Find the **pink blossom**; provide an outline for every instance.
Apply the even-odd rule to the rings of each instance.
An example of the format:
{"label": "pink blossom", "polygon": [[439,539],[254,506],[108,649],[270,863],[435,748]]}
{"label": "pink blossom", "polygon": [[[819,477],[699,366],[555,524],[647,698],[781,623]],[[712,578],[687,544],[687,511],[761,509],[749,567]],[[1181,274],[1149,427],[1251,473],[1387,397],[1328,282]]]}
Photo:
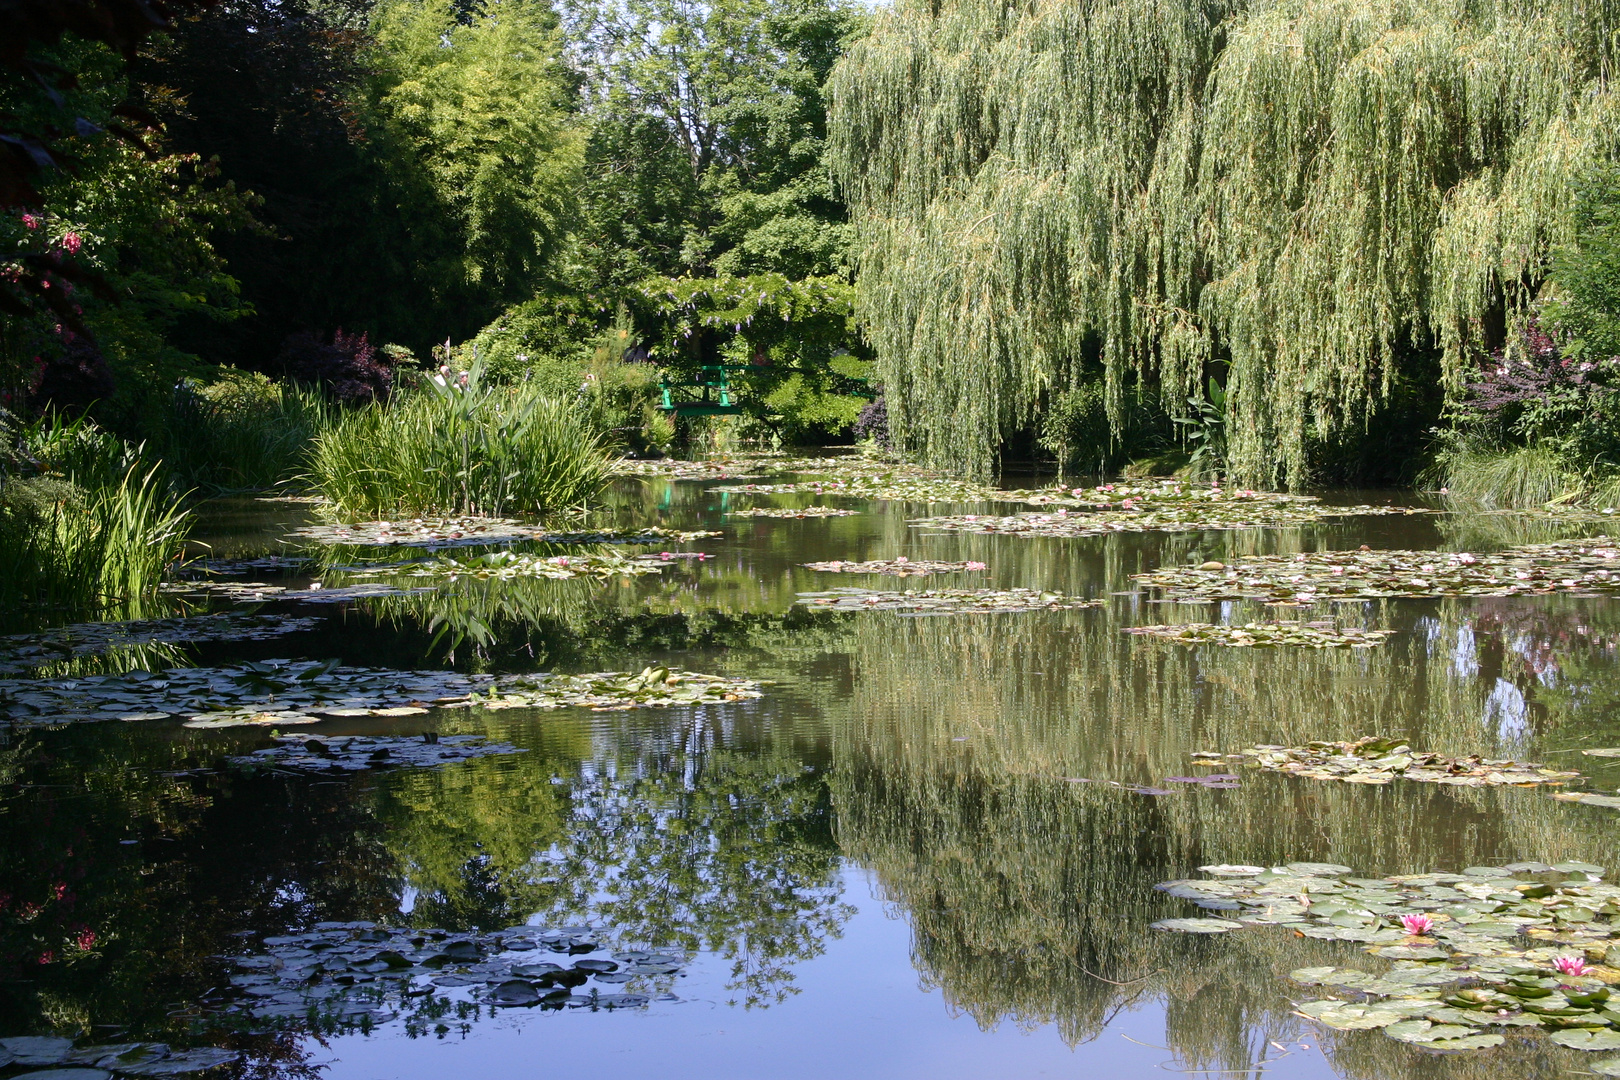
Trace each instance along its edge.
{"label": "pink blossom", "polygon": [[968,561],[965,565],[967,570],[973,571],[977,570],[981,571],[986,569],[987,567],[985,563],[977,561]]}
{"label": "pink blossom", "polygon": [[1552,965],[1560,974],[1573,977],[1583,976],[1591,970],[1582,958],[1571,956],[1558,956],[1553,958]]}
{"label": "pink blossom", "polygon": [[70,231],[63,236],[62,245],[70,254],[77,254],[82,246],[82,239],[76,232]]}
{"label": "pink blossom", "polygon": [[24,213],[21,218],[26,228],[33,230],[37,229],[41,223],[41,219],[35,215]]}
{"label": "pink blossom", "polygon": [[54,951],[48,950],[41,953],[37,962],[42,965],[48,965],[54,961]]}
{"label": "pink blossom", "polygon": [[96,933],[92,930],[87,928],[80,931],[76,937],[75,942],[78,948],[83,951],[88,951],[95,945],[96,939]]}
{"label": "pink blossom", "polygon": [[1426,934],[1432,929],[1433,921],[1430,916],[1422,914],[1401,916],[1402,927],[1411,935],[1421,935]]}
{"label": "pink blossom", "polygon": [[905,556],[898,556],[895,560],[896,563],[904,564],[909,562],[909,558]]}

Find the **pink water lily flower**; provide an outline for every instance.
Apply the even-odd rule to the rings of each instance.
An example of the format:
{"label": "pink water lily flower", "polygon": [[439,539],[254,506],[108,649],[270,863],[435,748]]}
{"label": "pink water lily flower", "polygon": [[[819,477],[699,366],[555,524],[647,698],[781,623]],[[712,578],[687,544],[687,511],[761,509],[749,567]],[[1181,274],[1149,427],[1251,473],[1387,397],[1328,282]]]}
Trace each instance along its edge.
{"label": "pink water lily flower", "polygon": [[1573,956],[1558,956],[1552,959],[1553,968],[1563,975],[1573,977],[1586,975],[1591,969],[1582,958]]}
{"label": "pink water lily flower", "polygon": [[968,561],[966,564],[966,569],[972,571],[978,570],[979,571],[985,570],[987,566],[985,563],[977,561]]}
{"label": "pink water lily flower", "polygon": [[1416,936],[1427,934],[1433,928],[1433,920],[1430,916],[1422,914],[1406,915],[1401,917],[1401,924],[1408,934]]}

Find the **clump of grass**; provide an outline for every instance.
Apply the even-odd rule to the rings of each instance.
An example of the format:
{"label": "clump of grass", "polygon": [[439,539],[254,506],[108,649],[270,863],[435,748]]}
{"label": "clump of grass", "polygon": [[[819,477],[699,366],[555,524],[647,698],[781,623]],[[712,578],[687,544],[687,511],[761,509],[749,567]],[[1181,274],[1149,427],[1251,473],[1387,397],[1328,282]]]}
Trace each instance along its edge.
{"label": "clump of grass", "polygon": [[163,433],[162,455],[172,475],[184,485],[214,492],[261,490],[293,478],[305,468],[309,451],[320,432],[333,420],[334,409],[317,390],[288,383],[277,383],[258,373],[234,372],[207,386],[186,382],[176,387]]}
{"label": "clump of grass", "polygon": [[7,457],[0,471],[0,623],[19,628],[92,616],[140,617],[161,581],[168,563],[179,554],[191,522],[156,466],[140,461],[140,451],[82,419],[69,422],[53,414],[23,428],[5,423]]}
{"label": "clump of grass", "polygon": [[572,404],[548,397],[534,386],[489,387],[483,383],[480,362],[467,372],[453,373],[444,369],[421,389],[347,413],[319,435],[311,452],[308,479],[340,515],[369,518],[426,513],[537,515],[581,506],[597,495],[611,478],[609,457],[602,440]]}
{"label": "clump of grass", "polygon": [[1487,508],[1530,508],[1577,499],[1588,490],[1586,479],[1571,468],[1556,451],[1533,445],[1499,450],[1460,448],[1447,451],[1440,459],[1433,477],[1454,497]]}

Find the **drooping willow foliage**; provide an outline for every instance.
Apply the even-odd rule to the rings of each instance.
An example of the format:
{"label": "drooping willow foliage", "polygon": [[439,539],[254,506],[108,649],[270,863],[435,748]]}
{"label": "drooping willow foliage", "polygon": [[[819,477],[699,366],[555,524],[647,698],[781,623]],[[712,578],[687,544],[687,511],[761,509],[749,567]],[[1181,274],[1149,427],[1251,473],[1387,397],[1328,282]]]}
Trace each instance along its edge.
{"label": "drooping willow foliage", "polygon": [[1575,179],[1611,152],[1617,108],[1608,81],[1620,4],[1610,0],[901,0],[843,60],[830,83],[836,166],[860,231],[860,309],[878,352],[892,424],[903,443],[929,461],[987,470],[1003,433],[1030,420],[1047,392],[1071,381],[1088,341],[1101,350],[1111,416],[1119,417],[1132,386],[1156,383],[1168,402],[1198,394],[1206,369],[1226,363],[1231,474],[1250,483],[1304,483],[1313,447],[1365,423],[1412,357],[1439,352],[1446,388],[1456,391],[1489,323],[1533,296],[1550,247],[1566,239]]}

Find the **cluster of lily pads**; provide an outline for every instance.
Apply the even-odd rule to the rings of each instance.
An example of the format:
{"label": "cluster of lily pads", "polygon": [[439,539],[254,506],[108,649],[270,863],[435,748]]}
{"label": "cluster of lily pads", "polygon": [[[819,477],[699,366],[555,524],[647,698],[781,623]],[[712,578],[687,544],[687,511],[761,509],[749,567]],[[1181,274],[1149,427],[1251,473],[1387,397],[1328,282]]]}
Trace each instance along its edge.
{"label": "cluster of lily pads", "polygon": [[740,494],[772,494],[801,493],[871,499],[923,502],[1025,501],[1020,497],[971,481],[934,475],[919,475],[910,471],[890,470],[876,474],[864,474],[837,479],[800,481],[791,483],[739,484],[716,487],[716,491]]}
{"label": "cluster of lily pads", "polygon": [[335,660],[316,663],[270,660],[228,667],[186,668],[54,680],[0,679],[0,716],[14,724],[46,726],[82,721],[181,719],[189,727],[278,726],[314,723],[325,718],[422,716],[434,708],[479,707],[488,709],[585,707],[606,710],[729,702],[762,696],[755,681],[649,667],[639,673],[607,672],[568,676],[539,673],[507,676],[465,675],[450,671],[408,671],[338,666]]}
{"label": "cluster of lily pads", "polygon": [[[1333,864],[1293,863],[1277,867],[1221,865],[1199,867],[1211,878],[1164,882],[1156,888],[1221,916],[1156,921],[1154,929],[1197,934],[1227,933],[1257,926],[1280,926],[1307,937],[1358,943],[1386,965],[1378,970],[1326,966],[1297,969],[1289,977],[1301,985],[1326,988],[1336,995],[1300,1004],[1298,1013],[1337,1030],[1381,1029],[1391,1038],[1437,1050],[1478,1050],[1503,1044],[1503,1035],[1487,1029],[1511,1029],[1527,1035],[1541,1030],[1557,1044],[1589,1051],[1620,1049],[1620,1010],[1609,1008],[1609,983],[1620,981],[1620,969],[1607,964],[1611,954],[1620,958],[1620,887],[1603,881],[1603,867],[1571,861],[1554,864],[1519,862],[1500,867],[1472,866],[1463,871],[1359,878],[1351,868]],[[1594,1070],[1605,1076],[1620,1073],[1619,1059]]]}
{"label": "cluster of lily pads", "polygon": [[[1351,742],[1313,742],[1297,747],[1263,745],[1242,750],[1240,756],[1255,767],[1308,778],[1376,785],[1388,784],[1396,778],[1454,786],[1559,785],[1581,778],[1580,772],[1546,768],[1538,763],[1486,758],[1479,755],[1456,757],[1413,751],[1403,740],[1370,736]],[[1200,760],[1216,760],[1213,756],[1200,755]]]}
{"label": "cluster of lily pads", "polygon": [[340,603],[358,600],[432,592],[431,588],[407,588],[376,582],[333,587],[328,587],[317,581],[305,588],[296,589],[259,582],[178,581],[163,584],[160,591],[170,595],[201,597],[214,597],[238,603],[256,603],[291,600],[314,603]]}
{"label": "cluster of lily pads", "polygon": [[[395,566],[370,566],[355,572],[367,574],[402,573],[416,577],[496,579],[535,578],[559,579],[629,577],[662,573],[674,564],[678,554],[666,552],[657,555],[583,554],[547,556],[503,550],[486,554],[455,558],[442,556],[434,560]],[[678,557],[690,557],[683,553]]]}
{"label": "cluster of lily pads", "polygon": [[490,933],[382,927],[366,921],[317,923],[309,932],[264,937],[263,950],[232,958],[231,999],[223,1004],[229,1016],[248,1029],[269,1029],[293,1023],[368,1025],[393,1020],[401,1009],[430,1010],[435,998],[465,988],[475,1001],[496,1007],[586,1008],[603,1009],[643,1007],[656,995],[668,996],[668,987],[688,962],[683,954],[639,949],[614,951],[612,959],[588,957],[605,949],[597,932],[586,925],[552,928],[524,925]]}
{"label": "cluster of lily pads", "polygon": [[485,756],[521,753],[520,749],[507,743],[492,743],[482,736],[442,736],[430,733],[417,738],[394,736],[339,736],[275,735],[276,745],[230,759],[233,764],[307,771],[366,771],[397,768],[429,768]]}
{"label": "cluster of lily pads", "polygon": [[767,507],[727,511],[731,516],[738,517],[769,518],[812,518],[850,516],[856,515],[859,511],[821,506],[811,506],[799,508]]}
{"label": "cluster of lily pads", "polygon": [[1022,513],[1004,516],[975,514],[931,517],[910,521],[911,526],[969,533],[1068,538],[1139,532],[1193,532],[1211,530],[1242,530],[1307,525],[1330,518],[1407,512],[1410,508],[1366,506],[1326,506],[1308,501],[1265,501],[1257,499],[1205,504],[1127,505],[1116,508],[1083,509],[1072,513],[1065,508],[1047,513]]}
{"label": "cluster of lily pads", "polygon": [[886,611],[911,616],[1022,612],[1099,607],[1105,603],[1100,599],[1088,599],[1052,592],[1020,588],[1005,590],[980,589],[896,591],[844,588],[824,592],[800,593],[796,603],[820,611]]}
{"label": "cluster of lily pads", "polygon": [[226,640],[235,641],[264,640],[312,629],[320,624],[318,619],[226,613],[210,615],[118,622],[79,623],[43,632],[0,637],[0,675],[20,675],[46,665],[85,656],[102,654],[117,648],[155,643],[174,645]]}
{"label": "cluster of lily pads", "polygon": [[1196,623],[1173,625],[1153,625],[1128,628],[1127,633],[1190,645],[1212,644],[1230,647],[1287,646],[1313,648],[1370,648],[1381,644],[1396,632],[1391,630],[1371,630],[1349,627],[1337,627],[1330,623],[1310,623],[1295,621],[1270,621],[1240,625]]}
{"label": "cluster of lily pads", "polygon": [[561,531],[508,518],[470,516],[457,518],[380,521],[341,525],[312,525],[295,530],[288,539],[331,545],[368,546],[408,546],[432,549],[497,544],[528,540],[570,544],[688,542],[695,539],[720,535],[711,531],[683,531],[658,527]]}
{"label": "cluster of lily pads", "polygon": [[216,1069],[239,1060],[240,1054],[211,1046],[178,1051],[163,1043],[151,1042],[76,1045],[73,1039],[49,1036],[19,1036],[0,1039],[0,1068],[11,1066],[33,1067],[48,1070],[26,1073],[25,1077],[37,1077],[41,1080],[109,1080],[112,1074],[134,1077],[160,1077],[187,1076]]}
{"label": "cluster of lily pads", "polygon": [[1131,576],[1145,585],[1163,591],[1165,603],[1207,603],[1240,599],[1289,604],[1404,597],[1537,595],[1557,592],[1612,593],[1620,590],[1620,550],[1604,536],[1590,539],[1521,546],[1496,553],[1481,555],[1427,551],[1331,551],[1243,558],[1231,566],[1212,561],[1197,567],[1170,567]]}
{"label": "cluster of lily pads", "polygon": [[887,560],[851,561],[838,560],[806,563],[801,565],[813,570],[836,573],[869,574],[906,577],[911,576],[927,576],[931,574],[978,571],[987,570],[986,564],[978,561],[955,562],[931,560],[912,560],[905,556]]}

